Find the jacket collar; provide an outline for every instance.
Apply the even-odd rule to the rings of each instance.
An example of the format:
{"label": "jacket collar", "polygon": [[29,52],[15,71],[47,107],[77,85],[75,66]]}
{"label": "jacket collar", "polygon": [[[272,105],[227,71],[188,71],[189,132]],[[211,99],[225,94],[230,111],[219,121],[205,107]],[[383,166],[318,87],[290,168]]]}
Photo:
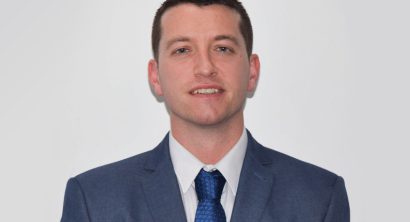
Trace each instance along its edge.
{"label": "jacket collar", "polygon": [[263,212],[271,194],[274,183],[274,174],[269,166],[273,163],[270,155],[266,155],[266,148],[257,143],[248,130],[248,144],[246,153],[239,182],[238,190],[233,209],[231,221],[233,222],[237,222],[260,221]]}
{"label": "jacket collar", "polygon": [[143,189],[153,220],[157,222],[164,221],[179,221],[183,222],[186,221],[186,217],[182,200],[178,183],[170,157],[168,143],[169,139],[167,134],[160,144],[151,152],[145,164],[144,169],[148,172],[143,181]]}
{"label": "jacket collar", "polygon": [[[232,222],[240,222],[259,221],[271,194],[274,183],[274,172],[270,169],[273,162],[270,155],[266,155],[266,149],[258,143],[252,136],[248,130],[248,143],[239,181],[238,188],[231,219]],[[152,216],[155,222],[166,221],[175,221],[182,222],[187,221],[178,183],[171,160],[169,150],[169,139],[167,134],[160,144],[150,153],[145,164],[144,169],[148,172],[146,177],[143,182],[143,188]]]}

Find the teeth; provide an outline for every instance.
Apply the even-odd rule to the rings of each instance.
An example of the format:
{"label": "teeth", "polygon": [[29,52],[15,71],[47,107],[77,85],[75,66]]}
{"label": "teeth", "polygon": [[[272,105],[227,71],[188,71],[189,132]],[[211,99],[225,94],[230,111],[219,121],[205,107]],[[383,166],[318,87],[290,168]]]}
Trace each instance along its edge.
{"label": "teeth", "polygon": [[219,89],[209,88],[205,89],[198,89],[194,91],[193,90],[193,94],[212,94],[219,93],[220,91]]}

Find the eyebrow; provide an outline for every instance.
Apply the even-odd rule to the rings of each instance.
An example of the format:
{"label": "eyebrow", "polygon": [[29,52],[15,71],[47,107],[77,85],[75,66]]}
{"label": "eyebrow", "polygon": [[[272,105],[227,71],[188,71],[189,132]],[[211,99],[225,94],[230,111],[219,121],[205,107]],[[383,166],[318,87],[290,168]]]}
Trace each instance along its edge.
{"label": "eyebrow", "polygon": [[[215,37],[214,36],[214,41],[218,41],[227,40],[232,42],[236,45],[239,46],[239,42],[237,38],[231,35],[219,35]],[[191,39],[187,37],[182,37],[176,37],[166,42],[166,49],[168,49],[174,44],[178,42],[190,42],[191,40]]]}
{"label": "eyebrow", "polygon": [[232,42],[236,45],[239,46],[239,42],[237,38],[231,35],[219,35],[215,37],[214,40],[216,41],[227,40]]}
{"label": "eyebrow", "polygon": [[166,49],[168,49],[174,44],[178,42],[189,42],[190,40],[190,38],[186,37],[175,37],[177,38],[170,39],[170,40],[166,42]]}

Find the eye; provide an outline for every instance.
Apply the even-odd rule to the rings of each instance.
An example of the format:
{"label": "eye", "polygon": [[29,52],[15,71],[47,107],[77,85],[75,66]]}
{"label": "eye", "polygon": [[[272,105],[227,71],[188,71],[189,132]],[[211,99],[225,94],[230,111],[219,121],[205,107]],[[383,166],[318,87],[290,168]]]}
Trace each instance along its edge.
{"label": "eye", "polygon": [[233,53],[233,50],[231,48],[223,46],[218,47],[216,48],[217,52],[224,53]]}
{"label": "eye", "polygon": [[184,54],[189,52],[190,50],[186,48],[179,48],[175,50],[174,53],[175,54]]}

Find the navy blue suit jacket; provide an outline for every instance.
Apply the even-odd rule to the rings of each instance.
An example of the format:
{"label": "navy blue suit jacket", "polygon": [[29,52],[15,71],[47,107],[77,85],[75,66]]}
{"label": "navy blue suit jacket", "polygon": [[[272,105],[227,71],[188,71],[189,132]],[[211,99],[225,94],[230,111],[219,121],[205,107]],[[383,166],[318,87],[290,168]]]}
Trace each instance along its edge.
{"label": "navy blue suit jacket", "polygon": [[[67,184],[61,221],[70,222],[185,222],[186,218],[178,184],[169,153],[168,136],[166,136],[162,142],[154,149],[127,159],[91,170],[70,179]],[[239,183],[231,220],[233,222],[349,222],[349,205],[343,179],[337,175],[313,165],[306,163],[265,147],[256,142],[248,131],[248,144]]]}

